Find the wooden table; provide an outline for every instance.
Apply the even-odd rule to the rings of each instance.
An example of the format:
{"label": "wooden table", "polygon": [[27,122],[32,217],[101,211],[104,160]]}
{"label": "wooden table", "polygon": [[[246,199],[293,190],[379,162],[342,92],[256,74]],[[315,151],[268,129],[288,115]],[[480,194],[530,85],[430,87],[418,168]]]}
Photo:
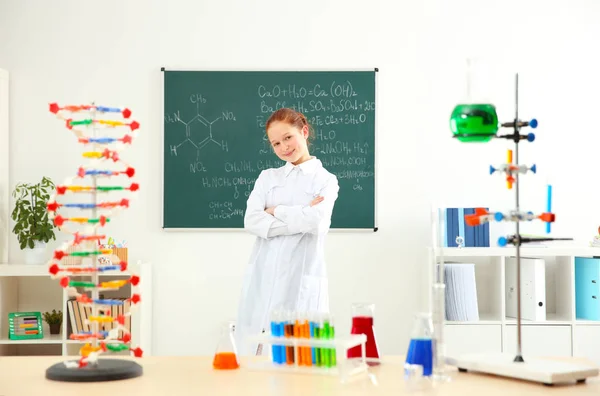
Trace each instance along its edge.
{"label": "wooden table", "polygon": [[292,374],[255,371],[243,367],[233,371],[216,371],[211,368],[212,357],[148,357],[135,360],[144,367],[144,375],[135,379],[98,383],[64,383],[45,380],[45,371],[48,367],[67,358],[58,356],[0,356],[0,396],[42,396],[46,395],[67,396],[73,395],[82,396],[141,395],[148,396],[221,395],[278,395],[285,396],[298,394],[303,396],[322,395],[391,395],[414,394],[498,396],[555,395],[600,395],[600,378],[594,377],[584,384],[548,387],[543,385],[470,373],[460,373],[450,368],[452,381],[432,389],[419,392],[411,391],[403,378],[403,361],[401,357],[390,357],[383,360],[383,364],[370,369],[370,375],[358,378],[349,383],[342,384],[338,377],[317,375]]}

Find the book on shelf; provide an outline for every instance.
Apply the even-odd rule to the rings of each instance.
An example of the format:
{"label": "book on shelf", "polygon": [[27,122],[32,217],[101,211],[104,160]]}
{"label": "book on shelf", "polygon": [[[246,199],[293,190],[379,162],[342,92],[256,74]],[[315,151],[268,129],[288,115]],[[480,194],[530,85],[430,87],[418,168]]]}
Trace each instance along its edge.
{"label": "book on shelf", "polygon": [[[69,338],[72,333],[78,334],[79,333],[92,331],[92,325],[86,322],[92,314],[92,307],[88,305],[79,302],[75,299],[69,299],[67,302],[67,321],[67,338]],[[116,298],[124,303],[120,305],[115,305],[110,307],[110,312],[105,312],[99,311],[99,314],[106,314],[112,317],[115,322],[109,322],[99,323],[99,331],[109,331],[118,326],[117,320],[118,316],[128,314],[132,305],[128,298]],[[131,322],[129,315],[125,317],[125,323],[124,325],[128,332],[131,332]],[[123,337],[123,331],[119,331],[119,337]]]}
{"label": "book on shelf", "polygon": [[444,267],[444,274],[446,287],[445,296],[446,321],[479,321],[479,314],[475,273],[475,263],[447,263]]}
{"label": "book on shelf", "polygon": [[460,247],[457,241],[458,237],[462,238],[462,247],[490,247],[490,224],[486,223],[478,226],[470,226],[465,223],[465,215],[474,214],[475,208],[451,207],[444,209],[444,220],[439,223],[442,231],[442,243],[443,247]]}

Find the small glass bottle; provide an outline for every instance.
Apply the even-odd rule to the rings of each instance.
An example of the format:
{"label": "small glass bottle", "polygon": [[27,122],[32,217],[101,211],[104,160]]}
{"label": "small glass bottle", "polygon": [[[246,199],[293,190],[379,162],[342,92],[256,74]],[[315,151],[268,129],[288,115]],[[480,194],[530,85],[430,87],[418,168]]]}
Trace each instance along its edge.
{"label": "small glass bottle", "polygon": [[[354,303],[352,306],[352,323],[351,334],[364,334],[368,337],[365,346],[366,356],[366,360],[369,365],[377,365],[380,363],[379,358],[380,358],[377,345],[374,327],[374,312],[375,306],[371,303]],[[348,349],[347,358],[358,358],[362,357],[361,346],[359,346]]]}
{"label": "small glass bottle", "polygon": [[239,363],[237,357],[237,351],[234,336],[234,322],[227,322],[223,327],[213,361],[213,368],[222,370],[239,369]]}
{"label": "small glass bottle", "polygon": [[422,374],[424,376],[431,376],[433,367],[433,323],[431,313],[420,313],[416,315],[411,334],[411,338],[405,362],[408,365],[420,365],[423,367]]}

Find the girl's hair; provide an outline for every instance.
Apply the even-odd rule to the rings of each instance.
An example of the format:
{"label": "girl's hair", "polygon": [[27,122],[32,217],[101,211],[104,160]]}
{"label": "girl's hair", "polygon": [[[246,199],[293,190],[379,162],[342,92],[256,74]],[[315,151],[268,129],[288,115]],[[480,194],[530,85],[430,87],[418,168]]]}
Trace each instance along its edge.
{"label": "girl's hair", "polygon": [[281,108],[272,113],[266,123],[265,132],[266,132],[272,123],[276,121],[283,122],[298,128],[301,129],[305,126],[308,126],[309,132],[308,141],[308,145],[314,137],[314,131],[312,127],[309,123],[305,115],[302,113],[290,108]]}

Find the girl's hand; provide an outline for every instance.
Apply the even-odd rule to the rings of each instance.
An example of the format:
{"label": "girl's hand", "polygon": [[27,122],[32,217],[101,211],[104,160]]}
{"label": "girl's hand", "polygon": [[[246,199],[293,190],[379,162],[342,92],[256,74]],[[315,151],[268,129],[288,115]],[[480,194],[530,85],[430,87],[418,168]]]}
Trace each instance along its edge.
{"label": "girl's hand", "polygon": [[319,196],[317,196],[311,203],[310,205],[311,207],[316,205],[323,201],[324,199],[323,197]]}
{"label": "girl's hand", "polygon": [[269,207],[271,208],[267,208],[266,207],[265,212],[271,215],[275,215],[274,214],[275,207]]}

